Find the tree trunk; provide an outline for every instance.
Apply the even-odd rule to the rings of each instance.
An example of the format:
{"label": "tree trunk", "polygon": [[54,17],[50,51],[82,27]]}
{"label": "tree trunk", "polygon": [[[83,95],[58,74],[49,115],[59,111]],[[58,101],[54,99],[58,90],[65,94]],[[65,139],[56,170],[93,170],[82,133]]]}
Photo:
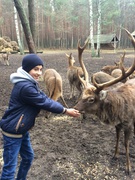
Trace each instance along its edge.
{"label": "tree trunk", "polygon": [[33,40],[32,35],[29,24],[27,17],[23,8],[23,6],[20,0],[14,0],[14,3],[20,18],[24,32],[26,39],[29,51],[29,53],[36,53],[36,50],[35,45]]}
{"label": "tree trunk", "polygon": [[89,0],[89,6],[90,10],[89,14],[90,22],[90,36],[91,50],[91,56],[94,57],[95,55],[94,41],[93,36],[93,9],[92,0]]}
{"label": "tree trunk", "polygon": [[100,42],[101,28],[101,0],[99,0],[98,5],[98,26],[97,24],[98,27],[97,32],[98,30],[97,35],[97,49],[96,56],[99,57],[100,57]]}
{"label": "tree trunk", "polygon": [[35,19],[35,11],[36,13],[35,9],[34,0],[28,0],[28,6],[29,12],[28,10],[29,14],[29,22],[32,35],[34,42],[35,44],[36,42],[36,34]]}
{"label": "tree trunk", "polygon": [[20,25],[18,25],[17,12],[15,6],[14,7],[14,15],[15,25],[17,37],[18,42],[21,55],[22,54],[24,54],[24,52],[21,41],[19,30],[18,26]]}

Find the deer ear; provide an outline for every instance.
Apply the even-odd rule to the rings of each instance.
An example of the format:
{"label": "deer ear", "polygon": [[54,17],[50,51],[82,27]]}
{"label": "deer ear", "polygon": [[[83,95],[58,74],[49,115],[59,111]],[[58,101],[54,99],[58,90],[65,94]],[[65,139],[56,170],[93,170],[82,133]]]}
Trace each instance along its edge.
{"label": "deer ear", "polygon": [[107,95],[107,91],[103,90],[101,91],[100,91],[99,95],[99,99],[102,100],[104,100],[105,99]]}

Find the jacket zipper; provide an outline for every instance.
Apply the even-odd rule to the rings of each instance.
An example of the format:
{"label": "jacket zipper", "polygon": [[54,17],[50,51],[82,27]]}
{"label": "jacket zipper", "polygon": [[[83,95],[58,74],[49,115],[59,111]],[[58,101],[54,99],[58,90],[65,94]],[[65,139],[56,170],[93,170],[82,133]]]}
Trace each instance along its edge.
{"label": "jacket zipper", "polygon": [[18,121],[18,122],[15,129],[16,131],[17,132],[21,122],[24,116],[24,114],[22,114]]}

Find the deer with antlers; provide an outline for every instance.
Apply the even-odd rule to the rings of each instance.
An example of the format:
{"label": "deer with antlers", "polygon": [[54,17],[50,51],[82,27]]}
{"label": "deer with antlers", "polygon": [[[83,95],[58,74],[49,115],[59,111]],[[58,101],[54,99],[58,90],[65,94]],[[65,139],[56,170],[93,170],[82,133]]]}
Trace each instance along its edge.
{"label": "deer with antlers", "polygon": [[[116,63],[115,62],[116,66],[110,66],[112,65],[108,66],[110,65],[104,66],[101,70],[101,71],[94,73],[91,77],[91,81],[93,84],[93,76],[95,80],[95,81],[100,84],[101,83],[103,83],[111,80],[118,77],[119,75],[120,77],[122,73],[121,68],[122,65],[124,67],[124,60],[125,56],[125,52],[124,50],[123,57],[121,54],[120,61]],[[121,81],[124,83],[125,83],[127,79],[130,79],[128,78],[125,79]],[[124,71],[128,70],[124,68],[126,70]]]}
{"label": "deer with antlers", "polygon": [[[74,108],[78,110],[82,113],[87,113],[96,115],[99,119],[102,122],[106,124],[115,126],[116,130],[116,138],[117,136],[115,152],[114,158],[118,158],[119,152],[119,145],[120,135],[122,128],[124,131],[124,142],[126,154],[126,171],[129,175],[131,171],[131,165],[129,155],[129,143],[130,137],[132,134],[132,129],[135,128],[135,79],[131,79],[126,81],[126,83],[125,84],[119,82],[131,75],[135,69],[135,59],[131,67],[125,72],[124,68],[125,67],[121,66],[122,75],[105,83],[99,84],[95,81],[94,76],[93,79],[93,85],[89,83],[86,69],[84,64],[82,60],[82,53],[81,47],[79,47],[80,51],[80,60],[83,65],[84,72],[86,77],[85,80],[81,78],[84,88],[83,91],[82,96],[79,101],[75,106]],[[129,31],[125,29],[126,32],[131,40],[132,43],[135,49],[135,41],[133,37]],[[135,135],[135,131],[134,129],[134,133]]]}
{"label": "deer with antlers", "polygon": [[116,69],[120,69],[120,64],[124,62],[125,54],[125,49],[123,55],[120,55],[120,61],[118,62],[114,62],[115,65],[107,65],[102,67],[101,70],[102,71],[110,75],[112,75],[112,72]]}
{"label": "deer with antlers", "polygon": [[[114,61],[115,65],[107,65],[102,67],[101,70],[101,71],[106,73],[114,77],[115,78],[121,75],[122,72],[121,71],[120,67],[121,63],[124,63],[125,55],[126,54],[125,51],[125,49],[123,55],[120,55],[120,61],[119,62],[115,62]],[[131,79],[135,77],[135,70],[134,72],[126,79]],[[123,66],[125,70],[125,71],[129,68]]]}

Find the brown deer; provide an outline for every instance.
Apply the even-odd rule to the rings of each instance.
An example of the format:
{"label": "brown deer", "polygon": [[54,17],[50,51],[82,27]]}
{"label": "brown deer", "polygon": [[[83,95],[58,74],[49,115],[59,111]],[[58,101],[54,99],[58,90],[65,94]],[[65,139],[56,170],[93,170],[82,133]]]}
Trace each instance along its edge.
{"label": "brown deer", "polygon": [[[69,54],[71,55],[66,54],[66,55],[68,58],[68,66],[67,75],[70,87],[70,97],[69,99],[73,98],[75,95],[75,88],[78,90],[79,94],[78,98],[80,97],[82,90],[82,82],[81,84],[79,77],[78,79],[78,75],[79,74],[80,77],[83,77],[84,73],[83,75],[83,71],[81,67],[74,66],[75,60],[73,56],[72,57],[72,53]],[[77,74],[77,70],[78,72],[78,74]]]}
{"label": "brown deer", "polygon": [[[56,101],[60,98],[62,101],[64,106],[67,107],[68,107],[68,106],[65,101],[63,95],[62,79],[59,73],[54,69],[46,69],[43,76],[43,80],[45,83],[46,88],[48,92],[48,96],[52,99]],[[48,116],[52,113],[47,112],[46,115],[46,117],[50,117]]]}
{"label": "brown deer", "polygon": [[[122,65],[124,67],[124,64],[125,50],[123,56],[121,54],[121,58],[119,62],[117,62],[117,66],[116,67],[118,68],[113,68],[116,66],[111,66],[107,65],[109,66],[104,66],[101,70],[101,71],[94,73],[91,77],[91,81],[93,84],[93,76],[95,80],[95,81],[100,84],[101,83],[103,83],[111,80],[120,76],[122,73],[121,69],[120,69]],[[128,78],[121,81],[123,82],[124,84]],[[124,71],[128,70],[124,68],[126,70]]]}
{"label": "brown deer", "polygon": [[119,62],[115,62],[114,61],[115,65],[107,65],[102,67],[101,70],[102,71],[110,75],[111,75],[113,70],[118,69],[120,69],[120,64],[124,62],[125,54],[125,49],[123,55],[124,56],[120,55],[120,61]]}
{"label": "brown deer", "polygon": [[106,65],[101,68],[101,72],[102,71],[110,75],[111,75],[111,73],[114,69],[118,69],[119,68],[117,64],[113,65]]}
{"label": "brown deer", "polygon": [[[122,71],[121,73],[120,64],[120,62],[124,63],[125,53],[125,49],[122,57],[122,54],[120,57],[120,61],[119,62],[115,62],[114,61],[115,65],[107,65],[102,67],[101,70],[102,71],[116,78],[117,77],[120,75],[121,75]],[[131,79],[135,77],[135,70],[134,72],[126,79]],[[128,68],[123,66],[125,70],[125,72]]]}
{"label": "brown deer", "polygon": [[1,56],[2,57],[0,57],[4,64],[5,65],[9,66],[9,54],[11,53],[8,52],[6,53],[2,53]]}
{"label": "brown deer", "polygon": [[93,74],[92,73],[91,80],[92,84],[93,82],[93,77],[94,77],[96,82],[99,83],[103,83],[111,80],[115,78],[114,77],[104,72],[100,71],[98,72],[97,72]]}
{"label": "brown deer", "polygon": [[[129,143],[130,137],[132,134],[132,130],[135,126],[135,79],[131,79],[126,81],[126,83],[118,83],[132,74],[135,69],[135,59],[134,62],[130,68],[125,72],[123,65],[122,67],[121,65],[122,75],[114,79],[104,83],[100,84],[97,83],[93,76],[93,84],[95,85],[91,85],[87,80],[87,82],[82,79],[82,82],[84,86],[84,88],[81,99],[79,101],[75,106],[74,108],[78,110],[83,113],[87,113],[96,115],[99,119],[102,122],[106,124],[115,126],[116,130],[116,138],[117,136],[115,152],[114,158],[118,158],[119,152],[119,147],[120,133],[123,128],[124,132],[124,140],[126,155],[126,171],[129,175],[131,171],[131,165],[129,155]],[[128,30],[125,29],[134,47],[135,49],[135,41],[131,34]],[[82,64],[83,62],[81,58]],[[135,134],[135,130],[134,128],[134,132]]]}

